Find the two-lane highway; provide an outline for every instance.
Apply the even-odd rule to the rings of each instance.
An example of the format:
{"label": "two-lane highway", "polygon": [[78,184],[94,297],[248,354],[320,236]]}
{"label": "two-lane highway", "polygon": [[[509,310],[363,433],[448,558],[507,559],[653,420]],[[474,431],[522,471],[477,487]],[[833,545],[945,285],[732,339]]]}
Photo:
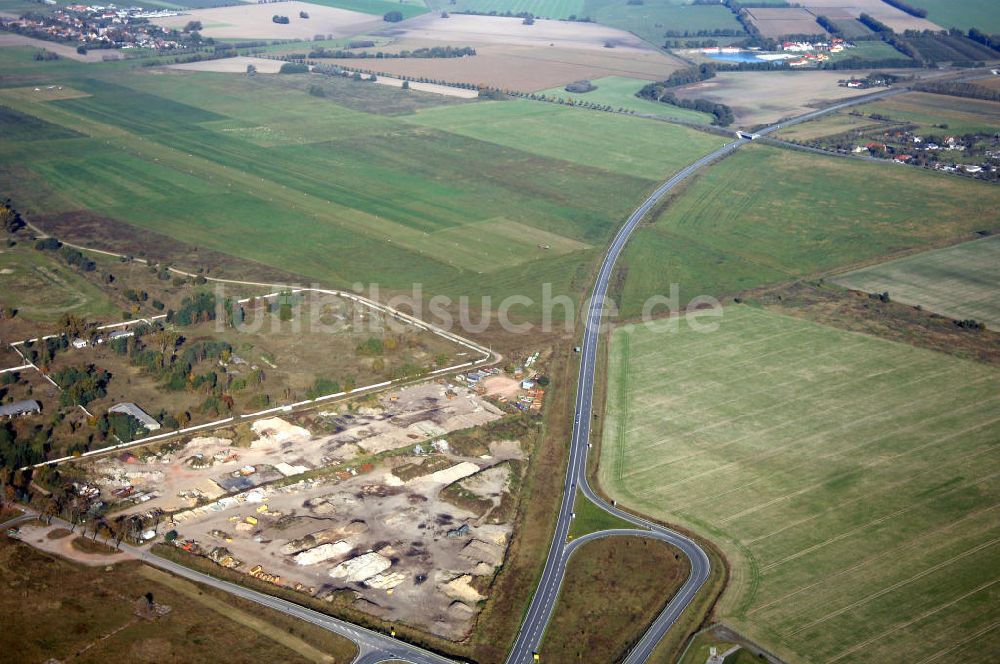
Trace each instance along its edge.
{"label": "two-lane highway", "polygon": [[[593,413],[593,393],[600,336],[604,319],[607,292],[614,267],[632,234],[646,214],[669,192],[697,172],[749,142],[747,138],[739,138],[684,168],[654,191],[632,214],[614,237],[602,262],[585,314],[569,465],[556,529],[539,584],[507,662],[511,664],[523,664],[533,660],[533,655],[539,650],[545,630],[555,606],[570,555],[586,538],[567,544],[577,490],[601,509],[637,526],[641,531],[626,531],[622,533],[635,536],[641,532],[646,536],[672,544],[688,557],[691,567],[690,576],[626,657],[626,664],[646,662],[657,644],[689,605],[711,572],[709,558],[697,543],[682,534],[627,513],[607,503],[590,488],[587,477],[587,457]],[[907,88],[895,88],[852,99],[776,123],[759,131],[758,135],[765,136],[786,127],[813,119],[848,107],[907,92]]]}
{"label": "two-lane highway", "polygon": [[[650,637],[649,651],[690,602],[710,573],[709,558],[697,544],[685,536],[633,516],[607,504],[592,491],[587,481],[586,462],[592,417],[593,393],[599,342],[604,320],[607,290],[615,264],[635,229],[648,212],[668,193],[696,172],[737,149],[748,141],[739,138],[683,169],[655,190],[632,214],[615,236],[602,263],[586,312],[572,434],[569,465],[555,533],[536,594],[508,659],[508,664],[517,664],[530,661],[538,650],[557,598],[569,558],[567,542],[572,519],[577,487],[594,503],[645,530],[645,534],[677,546],[687,555],[691,563],[691,573],[681,590],[673,599],[646,636]],[[627,661],[645,661],[645,657],[636,647]]]}

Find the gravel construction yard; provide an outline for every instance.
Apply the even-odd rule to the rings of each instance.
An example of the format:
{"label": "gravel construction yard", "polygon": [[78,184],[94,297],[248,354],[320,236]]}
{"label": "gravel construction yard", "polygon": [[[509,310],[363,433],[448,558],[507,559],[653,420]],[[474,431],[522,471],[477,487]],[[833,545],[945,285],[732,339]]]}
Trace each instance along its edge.
{"label": "gravel construction yard", "polygon": [[[293,0],[289,2],[261,4],[249,4],[227,7],[191,10],[179,15],[152,19],[153,23],[169,28],[181,29],[190,21],[200,21],[203,25],[202,36],[215,38],[278,39],[292,39],[309,40],[319,33],[336,38],[350,36],[372,30],[385,24],[382,19],[368,14]],[[272,17],[276,15],[287,16],[290,22],[286,24],[274,23]],[[299,18],[300,11],[309,14],[309,19]]]}
{"label": "gravel construction yard", "polygon": [[[306,416],[315,433],[278,416],[255,421],[250,430],[222,431],[192,439],[181,446],[165,445],[99,459],[84,466],[89,483],[100,490],[101,498],[122,508],[119,514],[159,514],[159,534],[175,528],[186,546],[224,566],[374,615],[406,623],[450,639],[464,639],[505,555],[510,533],[509,512],[496,512],[514,484],[511,462],[523,458],[518,442],[498,439],[489,445],[490,453],[474,458],[453,454],[446,443],[448,433],[497,420],[503,412],[464,386],[427,382],[383,394],[350,409],[343,405]],[[442,489],[458,484],[451,492],[486,509],[474,513],[441,495]],[[123,487],[132,492],[125,499],[120,496]]]}

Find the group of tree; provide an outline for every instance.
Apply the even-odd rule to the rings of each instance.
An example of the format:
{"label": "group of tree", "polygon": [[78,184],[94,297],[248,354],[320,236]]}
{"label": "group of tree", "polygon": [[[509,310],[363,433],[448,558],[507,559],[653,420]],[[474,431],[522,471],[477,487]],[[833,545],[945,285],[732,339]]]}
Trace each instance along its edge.
{"label": "group of tree", "polygon": [[168,323],[175,323],[179,325],[189,325],[199,322],[215,320],[217,316],[217,302],[210,292],[199,292],[183,299],[178,310],[168,310],[166,318]]}
{"label": "group of tree", "polygon": [[93,260],[88,258],[78,250],[64,245],[57,239],[52,237],[36,241],[35,248],[41,251],[58,251],[59,256],[69,265],[86,272],[90,272],[96,270],[96,264]]}
{"label": "group of tree", "polygon": [[384,13],[383,20],[386,22],[393,22],[393,23],[402,21],[404,18],[402,12],[395,10]]}
{"label": "group of tree", "polygon": [[714,29],[684,30],[668,30],[663,33],[664,38],[712,37],[738,37],[745,36],[745,31],[741,29],[727,28],[713,28]]}
{"label": "group of tree", "polygon": [[842,32],[840,27],[833,21],[824,15],[818,15],[816,18],[816,22],[829,33],[832,35],[837,35]]}
{"label": "group of tree", "polygon": [[111,377],[107,371],[90,364],[64,368],[53,373],[49,376],[61,387],[60,400],[60,405],[64,407],[78,405],[85,406],[92,401],[102,398],[107,395],[107,387]]}
{"label": "group of tree", "polygon": [[316,377],[313,384],[306,392],[306,398],[313,399],[324,396],[341,392],[341,388],[338,382],[328,378],[322,377]]}
{"label": "group of tree", "polygon": [[858,19],[861,23],[874,32],[879,33],[893,33],[894,31],[891,27],[866,13],[861,13]]}
{"label": "group of tree", "polygon": [[1000,90],[994,89],[968,82],[929,81],[918,83],[913,86],[913,90],[957,97],[970,98],[996,102],[1000,102]]}
{"label": "group of tree", "polygon": [[674,72],[666,80],[648,84],[641,89],[636,95],[638,97],[672,105],[713,115],[713,124],[720,126],[729,126],[735,119],[730,106],[704,99],[680,99],[669,89],[671,88],[709,79],[716,75],[717,67],[711,64],[704,64],[696,67],[691,67]]}
{"label": "group of tree", "polygon": [[926,18],[928,14],[927,10],[923,8],[913,6],[902,0],[882,0],[887,4],[896,8],[906,13],[919,18]]}
{"label": "group of tree", "polygon": [[99,433],[106,437],[110,435],[114,436],[120,441],[124,443],[131,442],[147,432],[144,426],[136,418],[129,414],[125,413],[116,413],[108,412],[101,416],[97,421],[97,429]]}
{"label": "group of tree", "polygon": [[25,223],[21,215],[14,207],[10,199],[6,199],[0,206],[0,223],[6,232],[12,234],[25,227]]}
{"label": "group of tree", "polygon": [[284,62],[281,66],[279,73],[284,74],[292,74],[309,73],[309,67],[307,64],[294,62]]}
{"label": "group of tree", "polygon": [[309,58],[356,59],[372,58],[377,59],[400,59],[417,58],[421,59],[456,58],[476,55],[476,50],[471,47],[437,46],[433,47],[425,47],[412,50],[403,50],[397,53],[358,51],[335,49],[328,50],[322,46],[307,53]]}
{"label": "group of tree", "polygon": [[566,85],[564,89],[568,92],[581,94],[590,92],[597,89],[589,80],[581,80]]}
{"label": "group of tree", "polygon": [[272,22],[278,24],[289,24],[290,22],[289,17],[280,15],[273,15],[272,18]]}

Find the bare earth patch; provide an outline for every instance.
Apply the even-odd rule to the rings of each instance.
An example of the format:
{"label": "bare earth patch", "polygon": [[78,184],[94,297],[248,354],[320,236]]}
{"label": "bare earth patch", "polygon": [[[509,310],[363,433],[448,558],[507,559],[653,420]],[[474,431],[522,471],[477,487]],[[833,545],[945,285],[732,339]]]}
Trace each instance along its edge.
{"label": "bare earth patch", "polygon": [[[410,89],[437,94],[467,99],[478,98],[478,91],[431,83],[417,82],[409,82]],[[376,76],[376,83],[393,87],[402,88],[404,79],[387,76]],[[372,76],[368,74],[362,74],[362,78],[368,79]]]}
{"label": "bare earth patch", "polygon": [[66,530],[60,527],[51,525],[47,526],[31,523],[20,527],[18,539],[40,550],[57,555],[69,560],[91,566],[103,566],[131,559],[129,555],[121,551],[111,554],[88,553],[74,546],[74,542],[83,536],[63,537],[52,538],[51,533]]}
{"label": "bare earth patch", "polygon": [[[942,27],[926,19],[917,18],[891,6],[880,0],[798,0],[798,4],[813,11],[817,15],[825,15],[831,18],[849,16],[857,19],[861,13],[865,13],[884,23],[897,32],[903,32],[907,30],[927,30],[940,31]],[[914,2],[910,3],[919,6],[920,2]]]}
{"label": "bare earth patch", "polygon": [[167,68],[179,70],[224,73],[245,73],[248,65],[253,65],[258,73],[267,74],[273,74],[278,73],[283,63],[282,61],[251,57],[240,56],[240,57],[227,58],[171,65]]}
{"label": "bare earth patch", "polygon": [[[592,80],[608,76],[619,76],[653,81],[662,79],[683,66],[682,62],[671,56],[651,50],[625,49],[606,49],[598,50],[586,47],[533,46],[510,44],[489,44],[481,46],[462,41],[462,45],[473,45],[477,50],[477,56],[445,59],[388,59],[376,61],[369,59],[330,60],[332,64],[384,72],[395,76],[424,77],[455,83],[466,83],[531,92],[564,85],[577,80]],[[399,48],[413,48],[434,43],[408,40],[399,44]]]}
{"label": "bare earth patch", "polygon": [[[192,10],[181,15],[152,19],[153,23],[164,27],[180,29],[190,21],[197,20],[203,24],[202,34],[207,37],[220,38],[297,39],[311,39],[318,34],[342,37],[365,32],[385,24],[381,18],[358,12],[322,6],[304,2],[293,1],[278,3],[249,5]],[[290,22],[286,24],[274,23],[272,17],[276,15],[287,16]],[[299,18],[299,12],[308,12],[309,19]]]}
{"label": "bare earth patch", "polygon": [[826,32],[816,21],[816,15],[805,9],[788,7],[790,8],[752,8],[747,10],[755,25],[764,37],[779,38],[786,35],[805,34],[825,34]]}
{"label": "bare earth patch", "polygon": [[31,46],[47,50],[67,58],[83,62],[101,62],[107,59],[120,59],[119,51],[112,49],[96,49],[90,50],[84,55],[77,53],[75,46],[48,41],[11,33],[0,33],[0,47],[11,46]]}
{"label": "bare earth patch", "polygon": [[521,19],[500,17],[452,15],[449,19],[428,15],[407,22],[404,26],[385,30],[382,34],[393,38],[394,42],[377,49],[387,52],[443,45],[476,47],[477,55],[450,59],[337,60],[336,64],[380,71],[396,76],[425,77],[456,83],[467,83],[527,91],[540,90],[582,79],[592,79],[615,75],[651,80],[662,79],[685,64],[674,57],[658,52],[630,33],[592,23],[538,20],[532,25],[524,25]]}
{"label": "bare earth patch", "polygon": [[852,89],[838,86],[838,80],[845,78],[845,73],[838,71],[811,71],[807,72],[724,72],[709,80],[677,89],[677,97],[684,99],[703,98],[726,104],[732,107],[740,125],[745,126],[770,123],[785,117],[799,114],[834,101],[865,94],[864,90]]}
{"label": "bare earth patch", "polygon": [[604,49],[607,42],[617,47],[644,51],[649,49],[643,41],[628,32],[591,23],[583,23],[537,19],[533,25],[524,25],[521,18],[461,15],[452,15],[446,19],[429,14],[406,23],[405,27],[395,30],[386,31],[385,34],[395,37],[453,43],[457,40],[479,44],[491,43],[547,47]]}

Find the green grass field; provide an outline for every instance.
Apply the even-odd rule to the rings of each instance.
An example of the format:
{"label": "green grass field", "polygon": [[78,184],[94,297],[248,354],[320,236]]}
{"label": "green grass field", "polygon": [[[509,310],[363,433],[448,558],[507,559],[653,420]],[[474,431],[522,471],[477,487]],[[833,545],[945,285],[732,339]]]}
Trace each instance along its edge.
{"label": "green grass field", "polygon": [[1000,645],[1000,605],[995,601],[1000,565],[1000,455],[1000,373],[989,366],[743,306],[727,307],[716,332],[698,333],[683,323],[673,334],[667,322],[616,331],[612,341],[608,401],[599,473],[602,488],[622,503],[702,533],[724,549],[731,564],[731,583],[715,613],[721,620],[792,662],[964,661],[996,652]]}
{"label": "green grass field", "polygon": [[721,296],[756,286],[834,270],[981,229],[996,217],[995,211],[1000,204],[1000,191],[991,185],[912,169],[799,153],[753,144],[719,163],[695,180],[647,226],[640,229],[626,250],[622,261],[627,273],[623,290],[623,311],[629,315],[639,314],[646,299],[653,294],[668,295],[670,283],[679,285],[682,304],[699,295]]}
{"label": "green grass field", "polygon": [[583,15],[590,16],[599,23],[632,32],[654,45],[663,46],[667,30],[682,33],[686,31],[693,35],[700,30],[727,29],[742,32],[742,27],[730,10],[720,5],[692,5],[682,0],[644,0],[643,5],[629,5],[626,0],[587,0],[584,4]]}
{"label": "green grass field", "polygon": [[847,113],[834,112],[811,121],[789,126],[779,131],[776,135],[781,139],[805,141],[831,136],[863,128],[884,126],[886,124],[863,115],[854,115]]}
{"label": "green grass field", "polygon": [[1000,235],[942,249],[934,250],[840,275],[833,280],[844,287],[870,292],[889,292],[891,299],[908,304],[919,305],[931,311],[957,319],[975,319],[994,329],[1000,329],[1000,302],[997,297],[997,286],[1000,282]]}
{"label": "green grass field", "polygon": [[[15,87],[0,88],[0,105],[35,119],[26,136],[0,136],[6,158],[0,167],[7,194],[35,220],[81,210],[169,236],[180,242],[222,252],[301,275],[303,279],[344,287],[359,281],[395,290],[420,281],[427,293],[478,296],[537,292],[539,283],[551,282],[555,292],[570,292],[573,277],[639,199],[660,180],[721,143],[719,138],[646,120],[537,103],[466,103],[414,113],[414,97],[397,89],[345,82],[323,99],[306,94],[309,76],[272,77],[161,71],[122,65],[89,67],[59,60],[49,70],[32,60],[30,49],[1,49],[0,68]],[[72,87],[64,99],[43,102],[23,91],[50,82]],[[171,259],[196,263],[196,255],[171,255]]]}
{"label": "green grass field", "polygon": [[429,0],[428,5],[438,11],[451,11],[456,12],[469,11],[486,13],[495,12],[499,14],[510,12],[515,14],[524,12],[528,12],[537,17],[553,19],[566,19],[571,16],[583,17],[584,0],[458,0],[453,4],[448,0]]}
{"label": "green grass field", "polygon": [[307,0],[314,4],[377,15],[382,15],[391,11],[400,11],[405,19],[420,15],[427,12],[427,6],[420,0]]}
{"label": "green grass field", "polygon": [[[919,92],[912,92],[889,99],[859,106],[859,110],[868,114],[878,113],[897,121],[904,121],[919,125],[920,131],[931,132],[938,134],[945,132],[951,134],[978,133],[993,134],[1000,128],[1000,103]],[[941,129],[934,126],[946,123],[948,129]]]}
{"label": "green grass field", "polygon": [[[906,56],[901,53],[890,45],[881,41],[860,41],[855,44],[854,48],[847,49],[840,53],[835,54],[831,54],[831,61],[836,61],[854,58],[860,58],[864,60],[906,59]],[[865,26],[853,20],[852,22],[863,28]]]}
{"label": "green grass field", "polygon": [[85,312],[96,317],[117,315],[121,311],[98,287],[88,281],[62,261],[48,253],[38,251],[26,245],[0,248],[0,291],[4,294],[3,303],[14,307],[20,317],[39,322],[54,322],[62,315],[67,313],[79,315]]}
{"label": "green grass field", "polygon": [[466,105],[420,111],[412,121],[427,126],[502,145],[549,158],[567,160],[587,167],[598,168],[624,175],[658,180],[725,143],[724,138],[642,119],[558,105],[519,100],[511,102],[493,102],[472,106]]}
{"label": "green grass field", "polygon": [[572,16],[587,17],[598,23],[631,32],[654,45],[662,46],[665,32],[669,30],[694,33],[700,30],[724,29],[743,30],[733,13],[723,6],[692,5],[686,0],[645,0],[642,5],[629,5],[626,0],[457,0],[454,5],[448,0],[429,0],[428,5],[435,11],[463,11],[513,13],[529,12],[540,18],[566,19]]}
{"label": "green grass field", "polygon": [[636,93],[650,81],[617,76],[610,76],[591,81],[598,89],[583,94],[567,92],[564,87],[552,88],[539,93],[551,97],[606,104],[616,109],[622,108],[643,114],[683,120],[691,122],[710,123],[714,117],[707,114],[637,97]]}
{"label": "green grass field", "polygon": [[957,27],[964,31],[974,27],[987,34],[995,34],[1000,33],[1000,14],[997,10],[996,3],[992,0],[913,0],[912,5],[928,10],[928,19],[947,29]]}

